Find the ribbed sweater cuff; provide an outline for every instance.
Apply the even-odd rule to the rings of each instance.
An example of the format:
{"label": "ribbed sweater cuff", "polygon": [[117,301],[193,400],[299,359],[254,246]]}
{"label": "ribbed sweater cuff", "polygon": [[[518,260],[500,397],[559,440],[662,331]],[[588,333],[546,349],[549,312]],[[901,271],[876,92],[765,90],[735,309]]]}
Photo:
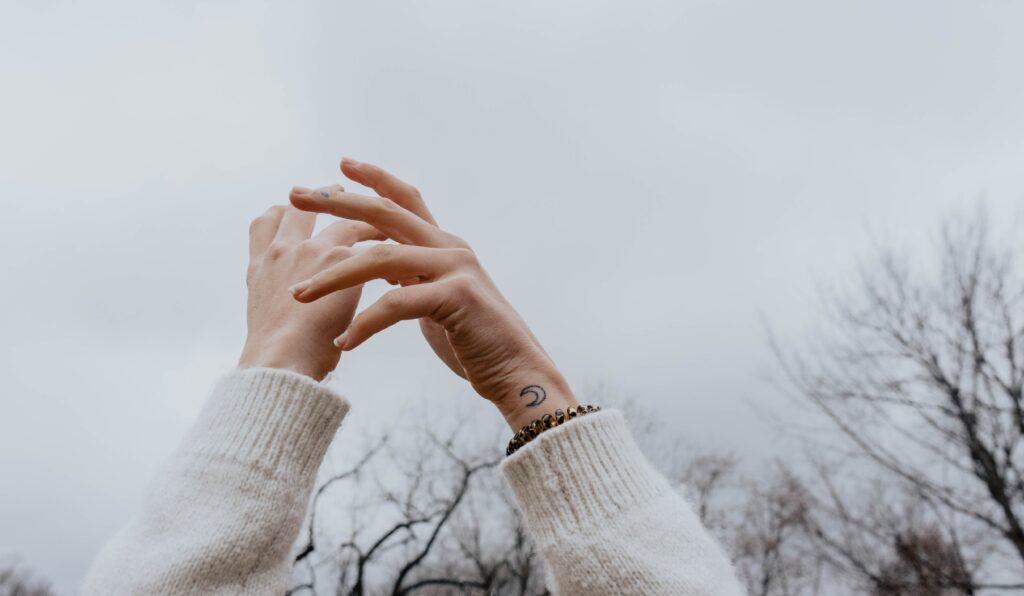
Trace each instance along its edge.
{"label": "ribbed sweater cuff", "polygon": [[224,376],[217,384],[182,447],[180,454],[189,457],[224,459],[254,467],[273,477],[290,482],[310,477],[315,474],[349,406],[344,398],[309,377],[285,370],[262,368],[235,370]]}
{"label": "ribbed sweater cuff", "polygon": [[567,423],[545,432],[502,462],[500,467],[513,490],[535,538],[542,543],[587,527],[621,512],[649,502],[671,489],[664,477],[655,470],[636,445],[621,413],[613,410],[604,410]]}

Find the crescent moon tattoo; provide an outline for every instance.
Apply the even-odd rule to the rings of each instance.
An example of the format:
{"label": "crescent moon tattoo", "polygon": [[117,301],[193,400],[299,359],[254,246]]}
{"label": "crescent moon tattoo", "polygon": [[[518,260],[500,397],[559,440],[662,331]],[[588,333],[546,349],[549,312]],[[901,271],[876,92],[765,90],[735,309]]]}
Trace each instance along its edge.
{"label": "crescent moon tattoo", "polygon": [[525,387],[524,387],[520,393],[520,397],[525,397],[528,395],[532,395],[533,397],[532,401],[526,407],[534,407],[541,404],[547,397],[546,391],[540,385],[530,385]]}

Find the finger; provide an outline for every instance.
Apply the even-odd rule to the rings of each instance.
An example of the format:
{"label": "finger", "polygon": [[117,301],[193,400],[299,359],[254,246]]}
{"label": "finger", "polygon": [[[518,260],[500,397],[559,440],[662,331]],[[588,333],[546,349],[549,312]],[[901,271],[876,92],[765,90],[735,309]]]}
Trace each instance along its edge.
{"label": "finger", "polygon": [[286,211],[277,232],[276,240],[286,242],[297,243],[309,239],[315,226],[316,216],[318,214],[299,210],[293,207],[289,206]]}
{"label": "finger", "polygon": [[422,278],[417,277],[402,280],[388,279],[384,280],[391,285],[402,285],[400,286],[414,285],[421,282]]}
{"label": "finger", "polygon": [[281,205],[274,205],[268,209],[262,214],[251,222],[249,231],[250,241],[250,258],[261,255],[273,240],[287,208]]}
{"label": "finger", "polygon": [[294,188],[290,197],[292,205],[301,210],[322,213],[329,213],[342,218],[364,222],[378,229],[388,237],[400,243],[434,247],[449,247],[458,246],[457,240],[450,234],[441,230],[388,198],[366,196],[353,193],[337,191],[327,188],[310,191],[300,188]]}
{"label": "finger", "polygon": [[370,248],[335,264],[310,278],[289,288],[295,298],[301,302],[310,302],[333,292],[362,284],[375,279],[406,279],[414,277],[433,279],[459,265],[461,258],[460,249],[437,249],[406,245],[382,244]]}
{"label": "finger", "polygon": [[443,310],[449,301],[449,293],[442,284],[424,284],[405,287],[389,291],[355,318],[344,333],[335,340],[335,345],[343,350],[352,350],[370,337],[403,320],[411,320],[431,316]]}
{"label": "finger", "polygon": [[316,235],[315,239],[333,246],[351,246],[359,242],[374,240],[382,241],[388,239],[383,233],[366,223],[346,220],[341,220],[331,224]]}
{"label": "finger", "polygon": [[437,225],[435,220],[417,189],[376,165],[361,162],[348,158],[343,158],[341,165],[341,171],[348,178],[372,189],[381,196],[391,199],[430,223]]}

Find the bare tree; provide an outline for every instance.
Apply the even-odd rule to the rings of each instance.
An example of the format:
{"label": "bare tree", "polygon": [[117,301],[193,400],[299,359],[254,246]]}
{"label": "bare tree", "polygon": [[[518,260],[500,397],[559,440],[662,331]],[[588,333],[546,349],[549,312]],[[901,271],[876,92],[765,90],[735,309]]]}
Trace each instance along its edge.
{"label": "bare tree", "polygon": [[725,540],[731,548],[737,573],[752,596],[787,596],[819,593],[822,576],[823,559],[814,547],[811,538],[816,502],[801,480],[788,468],[777,465],[768,477],[747,482],[744,500]]}
{"label": "bare tree", "polygon": [[974,594],[975,581],[965,566],[957,546],[946,539],[942,530],[932,525],[897,533],[892,544],[893,555],[880,571],[874,593],[878,595],[923,596],[938,596],[946,594]]}
{"label": "bare tree", "polygon": [[732,522],[724,494],[734,483],[738,474],[738,460],[732,454],[701,453],[691,455],[683,465],[679,466],[681,472],[672,475],[677,481],[681,489],[690,499],[701,522],[710,529],[719,530],[729,527]]}
{"label": "bare tree", "polygon": [[975,594],[984,589],[1003,589],[1011,587],[983,583],[979,578],[985,559],[984,554],[992,538],[981,533],[968,534],[931,502],[915,498],[904,485],[892,483],[883,478],[852,475],[852,482],[845,476],[850,471],[842,466],[823,466],[819,461],[816,478],[805,479],[805,488],[813,483],[814,504],[805,520],[808,548],[827,564],[830,572],[825,579],[825,584],[846,586],[846,592],[897,595],[933,594],[937,596]]}
{"label": "bare tree", "polygon": [[[1024,589],[1024,402],[1024,284],[1011,246],[999,247],[992,241],[984,213],[966,222],[952,221],[944,228],[937,267],[920,267],[890,251],[862,270],[856,287],[830,301],[830,329],[804,351],[785,351],[775,344],[780,363],[799,394],[818,409],[838,432],[831,445],[844,455],[844,473],[857,479],[860,503],[879,504],[881,496],[862,494],[872,480],[886,482],[900,503],[916,503],[915,528],[896,523],[898,512],[883,509],[851,511],[851,491],[828,483],[839,470],[821,476],[827,524],[817,526],[817,537],[840,567],[867,579],[876,593],[909,594]],[[877,562],[877,553],[892,555],[888,562]]]}
{"label": "bare tree", "polygon": [[[327,478],[315,491],[306,533],[295,559],[299,580],[288,594],[319,593],[327,584],[335,594],[518,594],[523,596],[547,594],[540,560],[495,467],[504,451],[497,445],[480,443],[456,431],[441,437],[430,423],[420,422],[400,434],[405,442],[388,437],[373,444],[353,468]],[[321,512],[328,501],[347,516],[343,523],[325,521]],[[330,501],[331,487],[348,481],[352,486],[335,501]]]}
{"label": "bare tree", "polygon": [[16,560],[0,560],[0,596],[55,596],[49,583],[36,577],[18,564]]}

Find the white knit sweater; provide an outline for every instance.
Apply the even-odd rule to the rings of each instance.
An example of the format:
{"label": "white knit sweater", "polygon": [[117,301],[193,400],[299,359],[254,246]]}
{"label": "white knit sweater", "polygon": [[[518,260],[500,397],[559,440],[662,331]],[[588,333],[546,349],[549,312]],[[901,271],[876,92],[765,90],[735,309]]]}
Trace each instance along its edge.
{"label": "white knit sweater", "polygon": [[[279,370],[253,369],[229,373],[216,387],[191,431],[152,483],[142,511],[100,551],[84,583],[85,595],[156,594],[283,595],[291,573],[291,549],[302,526],[318,467],[349,406],[343,398],[307,377]],[[608,411],[590,415],[546,432],[504,462],[501,467],[525,515],[527,526],[549,566],[553,592],[567,595],[584,594],[730,595],[742,593],[727,558],[702,526],[692,510],[640,453],[618,412]]]}

